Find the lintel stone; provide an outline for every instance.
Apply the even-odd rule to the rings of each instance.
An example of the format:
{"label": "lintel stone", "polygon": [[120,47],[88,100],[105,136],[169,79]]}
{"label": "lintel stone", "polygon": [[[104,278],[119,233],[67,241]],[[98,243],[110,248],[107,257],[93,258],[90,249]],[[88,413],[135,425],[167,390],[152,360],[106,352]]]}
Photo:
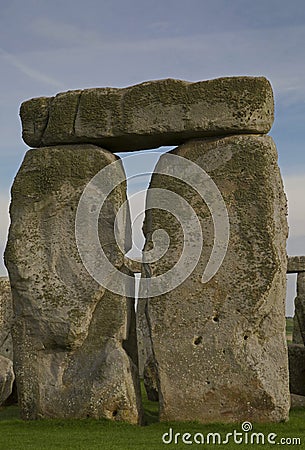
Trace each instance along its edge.
{"label": "lintel stone", "polygon": [[64,92],[52,97],[35,98],[22,103],[20,112],[23,130],[23,139],[30,146],[38,147],[51,145],[72,144],[97,144],[113,152],[146,149],[169,145],[179,145],[191,139],[234,134],[263,134],[268,132],[272,126],[274,115],[274,105],[272,87],[265,77],[242,77],[229,77],[197,82],[190,82],[173,79],[168,79],[146,82],[126,88],[97,88]]}
{"label": "lintel stone", "polygon": [[294,273],[305,272],[305,256],[290,256],[292,257],[288,257],[288,260],[287,273]]}

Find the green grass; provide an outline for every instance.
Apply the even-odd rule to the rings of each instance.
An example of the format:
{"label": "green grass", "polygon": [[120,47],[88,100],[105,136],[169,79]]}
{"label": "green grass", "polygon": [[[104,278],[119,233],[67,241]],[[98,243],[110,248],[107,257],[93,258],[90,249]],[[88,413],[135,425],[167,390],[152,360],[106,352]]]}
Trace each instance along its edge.
{"label": "green grass", "polygon": [[[220,433],[224,440],[226,434],[234,430],[241,431],[241,424],[218,424],[204,425],[197,423],[158,423],[158,403],[148,401],[144,395],[145,420],[146,426],[140,427],[123,423],[89,419],[79,420],[42,420],[25,422],[18,418],[19,412],[16,406],[7,407],[0,410],[0,450],[26,450],[30,449],[41,450],[49,449],[82,450],[93,450],[97,449],[114,450],[128,450],[145,449],[158,450],[164,448],[170,448],[185,449],[189,448],[200,449],[214,448],[233,449],[259,449],[278,448],[270,444],[262,446],[230,443],[226,445],[198,444],[187,445],[181,442],[181,436],[178,437],[179,443],[165,445],[162,441],[162,436],[172,428],[174,433],[191,433],[193,438],[196,433],[201,433],[205,436],[209,433]],[[278,440],[282,437],[297,437],[301,438],[302,445],[294,447],[305,448],[305,408],[291,411],[290,421],[286,423],[274,424],[254,424],[253,432],[261,432],[266,435],[272,432],[278,435]],[[292,447],[292,445],[282,445],[281,448]]]}
{"label": "green grass", "polygon": [[291,317],[287,317],[286,320],[286,334],[292,334],[293,330],[293,318]]}
{"label": "green grass", "polygon": [[287,342],[288,344],[292,342],[293,330],[293,318],[291,317],[286,317],[286,336]]}

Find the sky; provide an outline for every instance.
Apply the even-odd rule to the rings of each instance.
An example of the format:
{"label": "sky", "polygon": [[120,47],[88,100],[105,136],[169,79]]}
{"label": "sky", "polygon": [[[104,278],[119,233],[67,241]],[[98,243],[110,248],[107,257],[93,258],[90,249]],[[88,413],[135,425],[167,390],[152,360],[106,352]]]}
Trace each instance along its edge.
{"label": "sky", "polygon": [[[143,0],[88,0],[84,2],[76,0],[0,0],[0,217],[0,255],[3,255],[9,223],[8,207],[12,182],[27,149],[21,138],[21,127],[18,115],[21,102],[33,97],[50,96],[62,91],[92,87],[123,87],[144,81],[171,77],[191,81],[238,75],[265,76],[271,81],[275,96],[275,123],[270,133],[277,145],[281,170],[288,199],[290,233],[287,249],[289,255],[305,254],[305,157],[303,132],[305,119],[305,9],[303,0],[186,0],[155,0],[151,2]],[[289,275],[287,314],[292,315],[295,277]],[[147,167],[140,167],[140,171],[153,171],[151,158],[147,158]],[[0,264],[0,276],[5,275],[6,271],[1,257]]]}

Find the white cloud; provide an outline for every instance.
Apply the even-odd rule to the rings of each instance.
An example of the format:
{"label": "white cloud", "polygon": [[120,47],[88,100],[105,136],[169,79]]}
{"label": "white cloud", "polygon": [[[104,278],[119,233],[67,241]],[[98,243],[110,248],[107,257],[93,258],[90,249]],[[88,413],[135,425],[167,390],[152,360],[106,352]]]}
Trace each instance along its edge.
{"label": "white cloud", "polygon": [[145,240],[142,230],[142,227],[144,218],[146,195],[146,191],[140,191],[137,193],[129,196],[129,202],[132,226],[133,246],[129,253],[129,257],[137,257],[137,258],[141,257],[141,250],[144,246]]}
{"label": "white cloud", "polygon": [[290,274],[288,275],[287,276],[287,286],[286,307],[286,316],[288,316],[292,317],[294,314],[294,300],[296,296],[296,286],[297,278],[296,274]]}
{"label": "white cloud", "polygon": [[0,214],[1,218],[0,223],[0,243],[2,243],[6,242],[7,234],[10,221],[9,216],[9,205],[10,199],[9,201],[9,196],[4,194],[0,194]]}
{"label": "white cloud", "polygon": [[36,27],[50,39],[54,40],[58,31],[58,47],[47,50],[22,53],[17,56],[18,62],[26,61],[27,69],[40,72],[36,66],[44,67],[48,77],[57,83],[56,77],[59,73],[61,79],[72,88],[88,85],[114,85],[121,86],[144,80],[170,76],[192,80],[197,80],[229,75],[265,75],[271,79],[277,95],[289,103],[305,99],[305,86],[304,82],[305,62],[304,54],[305,26],[290,26],[259,30],[250,30],[222,31],[183,36],[150,38],[144,35],[141,39],[129,38],[107,39],[97,32],[83,29],[62,23],[58,24],[47,21],[45,29],[40,21]]}
{"label": "white cloud", "polygon": [[53,86],[57,88],[64,89],[64,84],[60,82],[53,78],[46,75],[40,71],[35,69],[22,62],[20,58],[13,55],[7,52],[0,48],[0,55],[5,59],[22,73],[27,76],[31,79],[35,81]]}
{"label": "white cloud", "polygon": [[284,176],[284,180],[285,190],[287,195],[288,201],[288,220],[290,231],[290,236],[294,238],[299,237],[304,237],[304,243],[303,254],[305,254],[305,172],[304,174]]}
{"label": "white cloud", "polygon": [[56,21],[43,17],[45,18],[38,18],[33,21],[30,26],[31,31],[38,36],[38,38],[44,37],[61,45],[61,47],[83,45],[94,45],[101,42],[101,36],[98,32],[82,28],[79,26],[61,22],[60,20]]}

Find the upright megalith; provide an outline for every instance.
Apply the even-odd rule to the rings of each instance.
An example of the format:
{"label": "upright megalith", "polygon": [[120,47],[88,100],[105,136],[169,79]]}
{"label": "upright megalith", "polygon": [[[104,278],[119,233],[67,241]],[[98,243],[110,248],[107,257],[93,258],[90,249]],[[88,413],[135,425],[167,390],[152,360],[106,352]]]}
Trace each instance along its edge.
{"label": "upright megalith", "polygon": [[[290,273],[297,273],[297,295],[295,299],[295,312],[293,322],[293,343],[305,345],[305,257],[294,257],[293,259],[289,257],[288,264],[288,268],[290,269]],[[291,264],[297,260],[298,260],[298,264]]]}
{"label": "upright megalith", "polygon": [[0,277],[0,355],[1,355],[11,360],[13,359],[13,346],[11,333],[11,329],[13,317],[13,310],[11,288],[9,279],[6,277]]}
{"label": "upright megalith", "polygon": [[139,357],[139,371],[141,378],[143,378],[144,372],[144,367],[147,360],[150,356],[152,352],[149,331],[147,315],[147,301],[143,299],[140,299],[137,304],[136,318],[137,324],[137,334]]}
{"label": "upright megalith", "polygon": [[305,396],[305,346],[302,344],[297,344],[293,343],[288,345],[289,365],[289,377],[290,393],[298,395]]}
{"label": "upright megalith", "polygon": [[[141,422],[141,410],[138,371],[134,355],[128,350],[135,348],[135,324],[133,299],[115,294],[101,286],[89,275],[80,258],[75,238],[75,218],[80,197],[87,184],[98,171],[118,159],[107,150],[91,145],[67,145],[28,150],[12,188],[11,224],[5,258],[11,281],[15,315],[13,325],[14,361],[22,418],[29,419],[49,417],[76,418],[90,417],[123,420],[133,423]],[[126,187],[120,184],[112,192],[102,207],[97,225],[101,245],[117,269],[128,272],[124,265],[124,256],[117,245],[114,234],[114,221],[119,209],[126,199]],[[126,232],[129,216],[125,214],[123,226],[117,232],[122,246],[129,250],[129,239]]]}
{"label": "upright megalith", "polygon": [[[288,361],[285,334],[286,257],[286,240],[288,231],[286,217],[286,200],[277,161],[277,152],[271,137],[259,135],[236,135],[228,137],[192,141],[161,157],[156,167],[148,190],[146,209],[151,207],[151,192],[158,189],[174,192],[192,207],[199,220],[202,232],[192,237],[189,244],[195,252],[202,243],[199,260],[190,276],[173,290],[150,298],[148,304],[150,333],[157,370],[161,420],[197,420],[203,422],[226,421],[279,421],[288,419],[289,405]],[[181,223],[187,223],[187,210],[181,207],[176,217],[163,209],[149,209],[144,228],[146,235],[146,252],[153,248],[154,231],[162,229],[168,233],[170,244],[167,251],[159,260],[146,264],[146,274],[149,270],[152,284],[155,278],[167,273],[167,282],[171,283],[171,270],[183,256],[183,250],[186,240]],[[226,204],[230,228],[225,257],[216,274],[208,280],[202,281],[214,244],[215,230],[225,222],[221,209],[208,209],[217,193],[211,190],[210,176]],[[178,176],[173,156],[177,157],[176,167],[180,156],[204,169],[207,175],[197,178],[198,191],[186,183],[185,176],[193,177],[192,170]],[[180,272],[187,270],[193,256],[191,250]],[[223,249],[220,245],[214,256],[214,264]],[[200,187],[204,189],[204,196],[199,195]]]}
{"label": "upright megalith", "polygon": [[152,348],[149,326],[148,307],[148,300],[143,298],[138,300],[136,313],[137,333],[139,364],[139,373],[144,382],[144,385],[148,399],[152,401],[158,401],[158,389],[156,372],[155,361]]}
{"label": "upright megalith", "polygon": [[13,389],[13,384],[15,377],[13,369],[13,346],[11,333],[11,329],[13,317],[13,313],[11,289],[10,283],[8,277],[0,277],[0,406],[11,396]]}
{"label": "upright megalith", "polygon": [[293,343],[289,345],[288,349],[289,351],[289,362],[290,384],[290,390],[292,394],[302,395],[305,396],[305,318],[305,256],[288,257],[288,270],[292,273],[297,273],[297,296],[295,299],[295,311],[293,325]]}
{"label": "upright megalith", "polygon": [[15,378],[14,372],[13,369],[13,361],[1,355],[0,356],[0,406],[4,404],[6,401],[11,395],[13,391],[13,385]]}

